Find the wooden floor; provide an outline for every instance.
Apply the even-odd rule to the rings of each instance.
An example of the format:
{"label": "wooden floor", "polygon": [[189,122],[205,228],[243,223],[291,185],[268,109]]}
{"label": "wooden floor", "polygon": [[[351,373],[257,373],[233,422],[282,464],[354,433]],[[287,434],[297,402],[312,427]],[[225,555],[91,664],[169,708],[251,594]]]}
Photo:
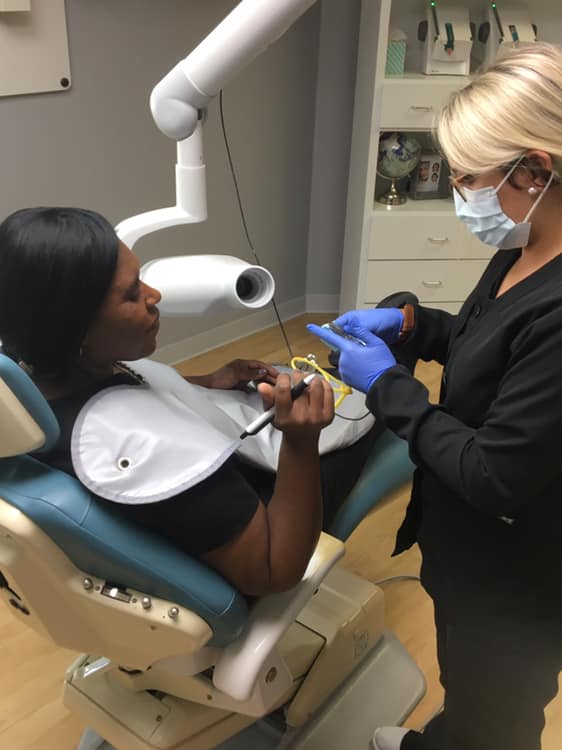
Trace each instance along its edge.
{"label": "wooden floor", "polygon": [[[83,726],[62,706],[61,689],[64,671],[74,657],[73,653],[56,648],[23,626],[3,606],[0,611],[0,750],[75,750]],[[438,682],[431,603],[416,581],[400,581],[384,584],[387,627],[397,635],[424,672],[428,687],[426,696],[410,716],[407,725],[418,729],[441,707],[442,691]],[[396,530],[401,520],[408,497],[409,488],[405,487],[391,495],[367,517],[348,541],[344,564],[364,577],[376,581],[393,575],[418,574],[420,558],[416,547],[397,558],[390,557]],[[197,357],[177,367],[183,373],[201,374],[213,370],[235,357],[256,358],[280,364],[288,362],[288,354],[278,327],[274,327]],[[329,316],[307,315],[289,321],[286,326],[294,354],[305,355],[313,351],[324,362],[327,350],[305,330],[305,322],[324,322]],[[543,735],[543,750],[558,750],[562,745],[562,699],[556,698],[547,709],[547,727]],[[421,364],[416,374],[429,387],[432,398],[436,397],[441,372],[437,366]]]}

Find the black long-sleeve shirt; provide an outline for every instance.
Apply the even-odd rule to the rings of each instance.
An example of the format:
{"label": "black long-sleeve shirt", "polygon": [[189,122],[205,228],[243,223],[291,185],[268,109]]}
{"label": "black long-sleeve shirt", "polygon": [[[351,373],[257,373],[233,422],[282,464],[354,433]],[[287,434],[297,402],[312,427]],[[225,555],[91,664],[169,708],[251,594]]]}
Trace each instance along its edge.
{"label": "black long-sleeve shirt", "polygon": [[369,407],[390,429],[408,442],[410,454],[417,467],[410,506],[397,538],[397,553],[419,540],[424,556],[452,572],[452,580],[468,589],[499,582],[516,596],[516,580],[529,593],[539,580],[557,581],[562,571],[562,256],[558,256],[496,299],[501,281],[521,251],[498,251],[457,316],[417,305],[415,328],[406,345],[409,351],[425,361],[435,360],[444,365],[439,406],[429,403],[427,389],[400,364],[390,369],[375,382],[366,399]]}

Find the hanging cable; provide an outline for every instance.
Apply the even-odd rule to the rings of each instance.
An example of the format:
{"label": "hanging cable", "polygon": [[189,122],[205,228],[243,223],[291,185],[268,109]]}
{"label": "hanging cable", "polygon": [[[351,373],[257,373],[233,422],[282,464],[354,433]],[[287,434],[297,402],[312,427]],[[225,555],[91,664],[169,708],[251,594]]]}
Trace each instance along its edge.
{"label": "hanging cable", "polygon": [[336,412],[334,416],[343,420],[352,422],[356,422],[361,421],[371,415],[371,411],[366,411],[362,416],[358,417],[349,417],[345,416],[340,413]]}
{"label": "hanging cable", "polygon": [[[228,160],[237,198],[238,205],[246,240],[255,260],[258,265],[262,265],[253,244],[251,240],[243,207],[235,168],[232,157],[225,123],[223,103],[223,92],[221,88],[219,95],[219,101],[220,117],[223,136],[227,153]],[[271,301],[279,325],[290,357],[292,360],[293,354],[285,328],[282,321],[274,297]]]}

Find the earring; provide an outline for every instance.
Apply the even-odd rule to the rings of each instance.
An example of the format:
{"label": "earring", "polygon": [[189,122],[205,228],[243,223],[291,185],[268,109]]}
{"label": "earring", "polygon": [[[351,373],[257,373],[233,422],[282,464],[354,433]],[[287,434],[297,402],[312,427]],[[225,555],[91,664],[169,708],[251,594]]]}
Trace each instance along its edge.
{"label": "earring", "polygon": [[531,195],[536,195],[539,191],[539,190],[536,186],[532,186],[528,188],[528,193]]}

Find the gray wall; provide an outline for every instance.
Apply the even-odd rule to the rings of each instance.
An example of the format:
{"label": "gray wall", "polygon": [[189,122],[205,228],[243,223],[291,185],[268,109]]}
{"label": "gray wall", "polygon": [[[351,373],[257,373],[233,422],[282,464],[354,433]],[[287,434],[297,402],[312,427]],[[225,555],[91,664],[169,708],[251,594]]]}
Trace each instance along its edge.
{"label": "gray wall", "polygon": [[[347,191],[355,85],[358,39],[361,4],[360,0],[323,0],[321,10],[319,65],[318,70],[310,218],[309,244],[306,289],[308,309],[337,310],[338,306],[345,225]],[[325,307],[331,302],[333,307]]]}
{"label": "gray wall", "polygon": [[[232,0],[66,0],[73,86],[69,92],[18,97],[0,98],[0,125],[2,156],[0,218],[22,206],[57,204],[80,205],[98,210],[115,223],[131,215],[174,203],[175,145],[157,131],[148,112],[148,96],[153,85],[237,4]],[[282,304],[305,295],[320,7],[318,3],[296,25],[225,88],[224,99],[228,129],[250,230],[262,263],[272,271],[277,283],[277,300]],[[135,249],[142,262],[150,257],[189,252],[225,252],[249,259],[242,231],[219,125],[217,100],[211,104],[205,130],[210,220],[202,224],[159,232],[139,242]],[[224,321],[165,321],[158,342],[163,346],[202,332]]]}

